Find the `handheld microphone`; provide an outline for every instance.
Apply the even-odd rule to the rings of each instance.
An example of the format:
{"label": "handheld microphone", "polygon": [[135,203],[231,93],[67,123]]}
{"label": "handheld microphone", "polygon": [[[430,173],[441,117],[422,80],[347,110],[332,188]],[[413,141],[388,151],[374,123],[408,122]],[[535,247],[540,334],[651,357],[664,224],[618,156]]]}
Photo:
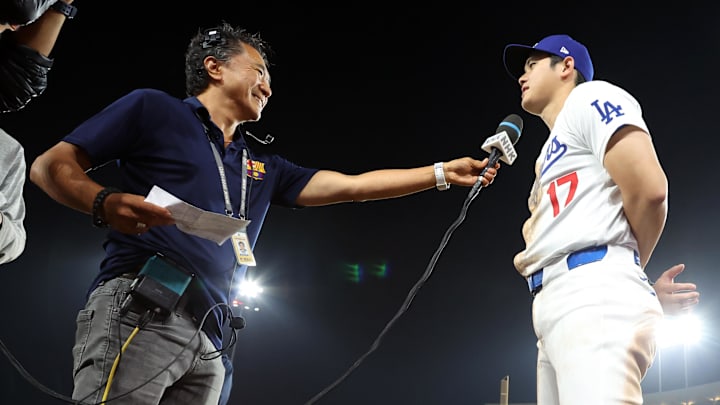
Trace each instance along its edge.
{"label": "handheld microphone", "polygon": [[519,139],[523,128],[523,120],[518,114],[510,114],[500,123],[494,135],[486,139],[480,148],[490,153],[488,167],[494,167],[499,159],[510,165],[512,165],[517,156],[514,146]]}
{"label": "handheld microphone", "polygon": [[514,148],[514,144],[519,140],[523,127],[523,120],[518,114],[509,114],[497,127],[495,135],[488,138],[481,146],[482,149],[490,153],[487,165],[480,175],[477,181],[470,192],[470,200],[474,199],[482,186],[482,179],[486,171],[497,164],[498,160],[502,160],[510,165],[516,160],[517,154]]}

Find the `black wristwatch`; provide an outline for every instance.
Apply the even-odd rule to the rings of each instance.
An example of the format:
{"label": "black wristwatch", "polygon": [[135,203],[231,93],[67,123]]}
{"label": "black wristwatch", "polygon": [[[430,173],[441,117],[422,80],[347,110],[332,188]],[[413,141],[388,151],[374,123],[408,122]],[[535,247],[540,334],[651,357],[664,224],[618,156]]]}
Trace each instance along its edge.
{"label": "black wristwatch", "polygon": [[70,4],[68,4],[61,0],[57,0],[50,8],[66,16],[67,19],[73,19],[77,13],[77,8]]}

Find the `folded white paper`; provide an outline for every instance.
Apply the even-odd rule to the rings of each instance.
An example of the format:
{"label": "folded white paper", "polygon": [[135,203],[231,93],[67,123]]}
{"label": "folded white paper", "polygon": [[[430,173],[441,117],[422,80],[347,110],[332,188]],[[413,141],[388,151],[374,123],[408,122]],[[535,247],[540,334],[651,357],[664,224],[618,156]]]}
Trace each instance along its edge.
{"label": "folded white paper", "polygon": [[219,245],[221,245],[236,232],[245,230],[250,221],[232,217],[217,213],[206,211],[196,207],[181,200],[158,186],[154,186],[146,197],[145,201],[167,208],[171,213],[176,222],[176,226],[183,232],[204,238],[215,242]]}

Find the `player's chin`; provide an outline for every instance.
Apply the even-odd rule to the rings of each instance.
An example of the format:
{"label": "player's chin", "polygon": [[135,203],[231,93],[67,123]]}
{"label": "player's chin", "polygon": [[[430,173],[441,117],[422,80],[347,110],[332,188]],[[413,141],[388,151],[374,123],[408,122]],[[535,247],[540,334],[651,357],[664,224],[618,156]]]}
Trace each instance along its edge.
{"label": "player's chin", "polygon": [[539,115],[542,110],[542,106],[536,105],[539,103],[534,102],[531,97],[530,97],[526,93],[521,100],[521,107],[527,112],[534,115]]}

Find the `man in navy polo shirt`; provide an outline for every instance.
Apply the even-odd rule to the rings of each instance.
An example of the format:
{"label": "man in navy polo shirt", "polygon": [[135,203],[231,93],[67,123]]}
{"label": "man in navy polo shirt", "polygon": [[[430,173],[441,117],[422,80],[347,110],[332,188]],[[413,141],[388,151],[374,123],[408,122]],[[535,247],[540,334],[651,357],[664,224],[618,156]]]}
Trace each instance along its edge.
{"label": "man in navy polo shirt", "polygon": [[[484,187],[492,182],[499,164],[484,171],[488,162],[466,157],[418,168],[377,170],[355,175],[302,167],[259,147],[243,130],[241,124],[258,120],[272,93],[266,51],[268,46],[259,36],[227,24],[197,32],[186,51],[186,90],[189,96],[183,101],[158,90],[144,89],[132,91],[87,120],[33,162],[29,178],[57,202],[92,216],[94,226],[109,227],[104,247],[106,255],[90,288],[86,306],[78,313],[74,360],[74,399],[95,403],[124,395],[113,403],[132,404],[184,403],[217,405],[225,373],[220,357],[223,324],[228,318],[229,293],[233,275],[240,280],[253,253],[243,254],[232,248],[241,242],[252,250],[271,204],[292,207],[317,206],[346,202],[393,198],[436,188],[444,190],[451,184],[469,187],[480,181]],[[176,220],[168,209],[146,201],[145,197],[156,185],[177,198],[204,210],[251,222],[246,227],[221,243],[189,234],[175,226]],[[122,178],[116,189],[96,183],[86,172],[114,160]]]}

